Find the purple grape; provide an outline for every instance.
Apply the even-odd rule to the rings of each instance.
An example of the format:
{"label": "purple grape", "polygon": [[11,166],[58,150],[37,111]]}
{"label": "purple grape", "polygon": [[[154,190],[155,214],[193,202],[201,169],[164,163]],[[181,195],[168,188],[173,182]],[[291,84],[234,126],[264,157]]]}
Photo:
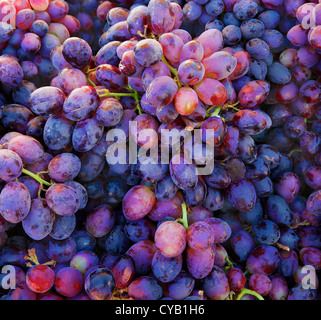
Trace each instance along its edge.
{"label": "purple grape", "polygon": [[79,206],[79,198],[77,192],[71,187],[67,185],[63,184],[56,183],[49,188],[46,193],[46,200],[49,207],[54,212],[59,215],[65,216],[69,216],[73,214],[78,210]]}
{"label": "purple grape", "polygon": [[275,272],[278,267],[280,263],[280,254],[276,248],[268,245],[262,245],[257,247],[251,252],[246,261],[247,268],[251,274],[257,273],[261,273],[269,275]]}
{"label": "purple grape", "polygon": [[129,285],[128,290],[128,295],[135,300],[158,300],[162,297],[163,291],[161,287],[157,282],[156,280],[151,277],[147,276],[143,276],[136,279]]}
{"label": "purple grape", "polygon": [[26,186],[19,182],[8,182],[2,190],[0,196],[0,212],[4,219],[12,223],[17,223],[21,221],[26,218],[30,211],[31,205],[31,199],[30,194]]}
{"label": "purple grape", "polygon": [[205,292],[206,296],[212,300],[225,300],[229,293],[230,289],[228,279],[222,269],[216,266],[214,266],[210,274],[205,278],[203,287]]}
{"label": "purple grape", "polygon": [[101,237],[106,235],[110,232],[113,227],[115,223],[115,216],[113,212],[107,205],[102,205],[98,207],[87,216],[86,223],[86,229],[88,233],[95,237]]}
{"label": "purple grape", "polygon": [[152,241],[148,240],[144,240],[138,242],[134,244],[127,250],[126,254],[130,256],[133,260],[135,265],[135,273],[137,276],[141,276],[147,274],[151,269],[152,260],[157,250],[156,246],[155,245]]}
{"label": "purple grape", "polygon": [[178,256],[173,258],[170,258],[163,256],[159,250],[157,250],[152,260],[151,268],[152,268],[153,273],[157,279],[163,283],[167,283],[173,281],[180,272],[182,268],[182,266],[183,260],[181,255]]}
{"label": "purple grape", "polygon": [[160,225],[156,231],[155,236],[155,245],[165,257],[171,258],[175,257],[181,254],[185,250],[186,244],[186,231],[184,227],[179,223],[170,221],[166,221]]}
{"label": "purple grape", "polygon": [[52,230],[54,225],[55,219],[55,215],[53,211],[49,208],[45,199],[38,198],[31,201],[31,205],[29,213],[26,218],[22,221],[22,225],[24,230],[28,235],[31,238],[35,240],[41,240],[45,238]]}

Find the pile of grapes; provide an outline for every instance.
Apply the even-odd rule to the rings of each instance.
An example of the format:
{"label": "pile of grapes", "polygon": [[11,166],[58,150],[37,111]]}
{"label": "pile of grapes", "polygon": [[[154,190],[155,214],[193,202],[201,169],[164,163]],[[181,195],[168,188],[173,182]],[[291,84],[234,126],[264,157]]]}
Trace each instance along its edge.
{"label": "pile of grapes", "polygon": [[[0,273],[0,298],[4,300],[320,300],[319,284],[321,260],[321,3],[302,0],[150,0],[98,1],[94,0],[0,0]],[[161,161],[166,143],[163,132],[174,132],[179,134],[178,143],[169,145],[167,162]],[[116,141],[110,138],[115,132],[122,132]],[[210,167],[204,175],[199,172]]]}

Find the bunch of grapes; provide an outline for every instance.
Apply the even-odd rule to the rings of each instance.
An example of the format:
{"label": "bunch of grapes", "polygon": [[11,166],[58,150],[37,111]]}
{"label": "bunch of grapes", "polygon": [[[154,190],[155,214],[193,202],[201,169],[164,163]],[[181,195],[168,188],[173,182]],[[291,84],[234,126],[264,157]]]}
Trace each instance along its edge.
{"label": "bunch of grapes", "polygon": [[[1,299],[6,300],[258,300],[320,300],[318,279],[321,266],[321,99],[319,31],[318,15],[320,4],[297,0],[193,0],[186,3],[166,0],[132,1],[1,0],[0,5],[0,191],[0,267],[10,265],[15,271],[16,288],[10,290],[0,287]],[[180,135],[179,143],[170,145],[167,162],[159,161],[166,141],[163,133],[172,129]],[[121,163],[111,161],[113,141],[110,137],[115,129],[122,132],[117,142],[126,147],[115,151],[123,154]],[[316,273],[314,286],[305,287],[306,266]],[[199,174],[210,163],[214,163],[210,171]],[[156,161],[150,161],[151,152],[157,150]],[[129,161],[133,152],[137,161]],[[145,136],[146,129],[154,134]],[[132,152],[131,142],[137,147]]]}

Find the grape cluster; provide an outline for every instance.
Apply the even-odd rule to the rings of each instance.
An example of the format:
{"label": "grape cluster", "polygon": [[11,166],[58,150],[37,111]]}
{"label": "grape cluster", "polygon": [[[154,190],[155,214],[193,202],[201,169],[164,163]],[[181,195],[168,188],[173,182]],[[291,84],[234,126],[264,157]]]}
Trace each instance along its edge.
{"label": "grape cluster", "polygon": [[[318,74],[321,69],[320,4],[303,0],[192,0],[187,2],[163,0],[134,1],[62,0],[1,0],[0,5],[0,232],[0,267],[11,266],[15,271],[16,288],[0,288],[1,300],[12,300],[318,300],[321,263],[321,81]],[[163,133],[174,129],[182,138],[169,147],[168,161],[150,161],[152,151],[158,151],[156,158],[160,160],[166,140]],[[123,133],[116,141],[125,146],[122,162],[110,161],[114,143],[110,138],[115,129]],[[312,286],[306,287],[307,265],[311,273],[316,272]],[[199,174],[211,161],[214,167],[205,174]],[[131,154],[144,156],[130,162]],[[6,275],[0,273],[0,284]],[[131,151],[131,142],[137,147]]]}

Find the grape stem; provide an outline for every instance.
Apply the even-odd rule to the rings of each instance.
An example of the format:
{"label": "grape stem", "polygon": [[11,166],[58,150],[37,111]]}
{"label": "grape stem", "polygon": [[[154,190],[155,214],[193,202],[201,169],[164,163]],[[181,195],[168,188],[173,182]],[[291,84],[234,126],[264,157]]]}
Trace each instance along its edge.
{"label": "grape stem", "polygon": [[169,63],[164,56],[163,56],[161,60],[161,61],[165,63],[176,78],[178,77],[178,73],[176,69],[169,64]]}
{"label": "grape stem", "polygon": [[223,108],[229,108],[233,109],[237,111],[239,111],[241,110],[235,107],[238,105],[239,105],[239,101],[235,103],[230,105],[231,104],[225,104],[227,105]]}
{"label": "grape stem", "polygon": [[297,152],[301,153],[304,152],[300,149],[295,149],[291,151],[288,155],[290,158],[293,154],[293,153]]}
{"label": "grape stem", "polygon": [[136,110],[137,110],[139,115],[143,114],[142,108],[141,107],[139,98],[138,94],[139,93],[135,90],[128,84],[128,88],[133,94],[133,98],[135,99],[136,103]]}
{"label": "grape stem", "polygon": [[87,68],[86,72],[87,74],[91,72],[96,71],[97,68],[92,68],[94,69]]}
{"label": "grape stem", "polygon": [[[29,267],[33,267],[35,265],[40,265],[40,264],[37,257],[36,253],[35,248],[33,248],[28,250],[28,255],[24,257],[25,260],[30,262],[26,262],[26,266]],[[56,261],[52,260],[42,264],[43,265],[47,266],[51,266],[56,264]]]}
{"label": "grape stem", "polygon": [[217,106],[219,107],[216,107],[214,112],[211,113],[210,111],[213,109],[211,108],[207,111],[206,118],[209,118],[215,116],[219,116],[219,114],[221,111],[223,107],[221,106]]}
{"label": "grape stem", "polygon": [[250,290],[246,288],[244,288],[239,294],[236,299],[237,300],[241,300],[242,297],[246,294],[252,295],[258,298],[258,300],[264,300],[264,299],[261,295],[256,292],[252,290]]}
{"label": "grape stem", "polygon": [[87,80],[92,87],[96,87],[96,86],[92,80],[91,79],[90,80],[88,76],[87,79]]}
{"label": "grape stem", "polygon": [[189,227],[188,225],[187,212],[187,206],[185,202],[183,202],[182,205],[182,218],[177,221],[182,224],[183,224],[183,225],[187,231]]}
{"label": "grape stem", "polygon": [[117,97],[127,96],[135,98],[135,93],[114,93],[110,92],[106,89],[102,90],[98,90],[103,92],[105,93],[99,94],[99,96],[100,98],[112,96]]}
{"label": "grape stem", "polygon": [[226,256],[225,260],[228,266],[228,268],[234,268],[234,266],[232,262],[230,260],[228,256]]}
{"label": "grape stem", "polygon": [[41,178],[38,174],[34,174],[34,173],[24,168],[22,169],[22,173],[23,173],[30,176],[31,177],[37,181],[41,184],[44,185],[49,186],[49,187],[53,185],[53,184],[46,181]]}

